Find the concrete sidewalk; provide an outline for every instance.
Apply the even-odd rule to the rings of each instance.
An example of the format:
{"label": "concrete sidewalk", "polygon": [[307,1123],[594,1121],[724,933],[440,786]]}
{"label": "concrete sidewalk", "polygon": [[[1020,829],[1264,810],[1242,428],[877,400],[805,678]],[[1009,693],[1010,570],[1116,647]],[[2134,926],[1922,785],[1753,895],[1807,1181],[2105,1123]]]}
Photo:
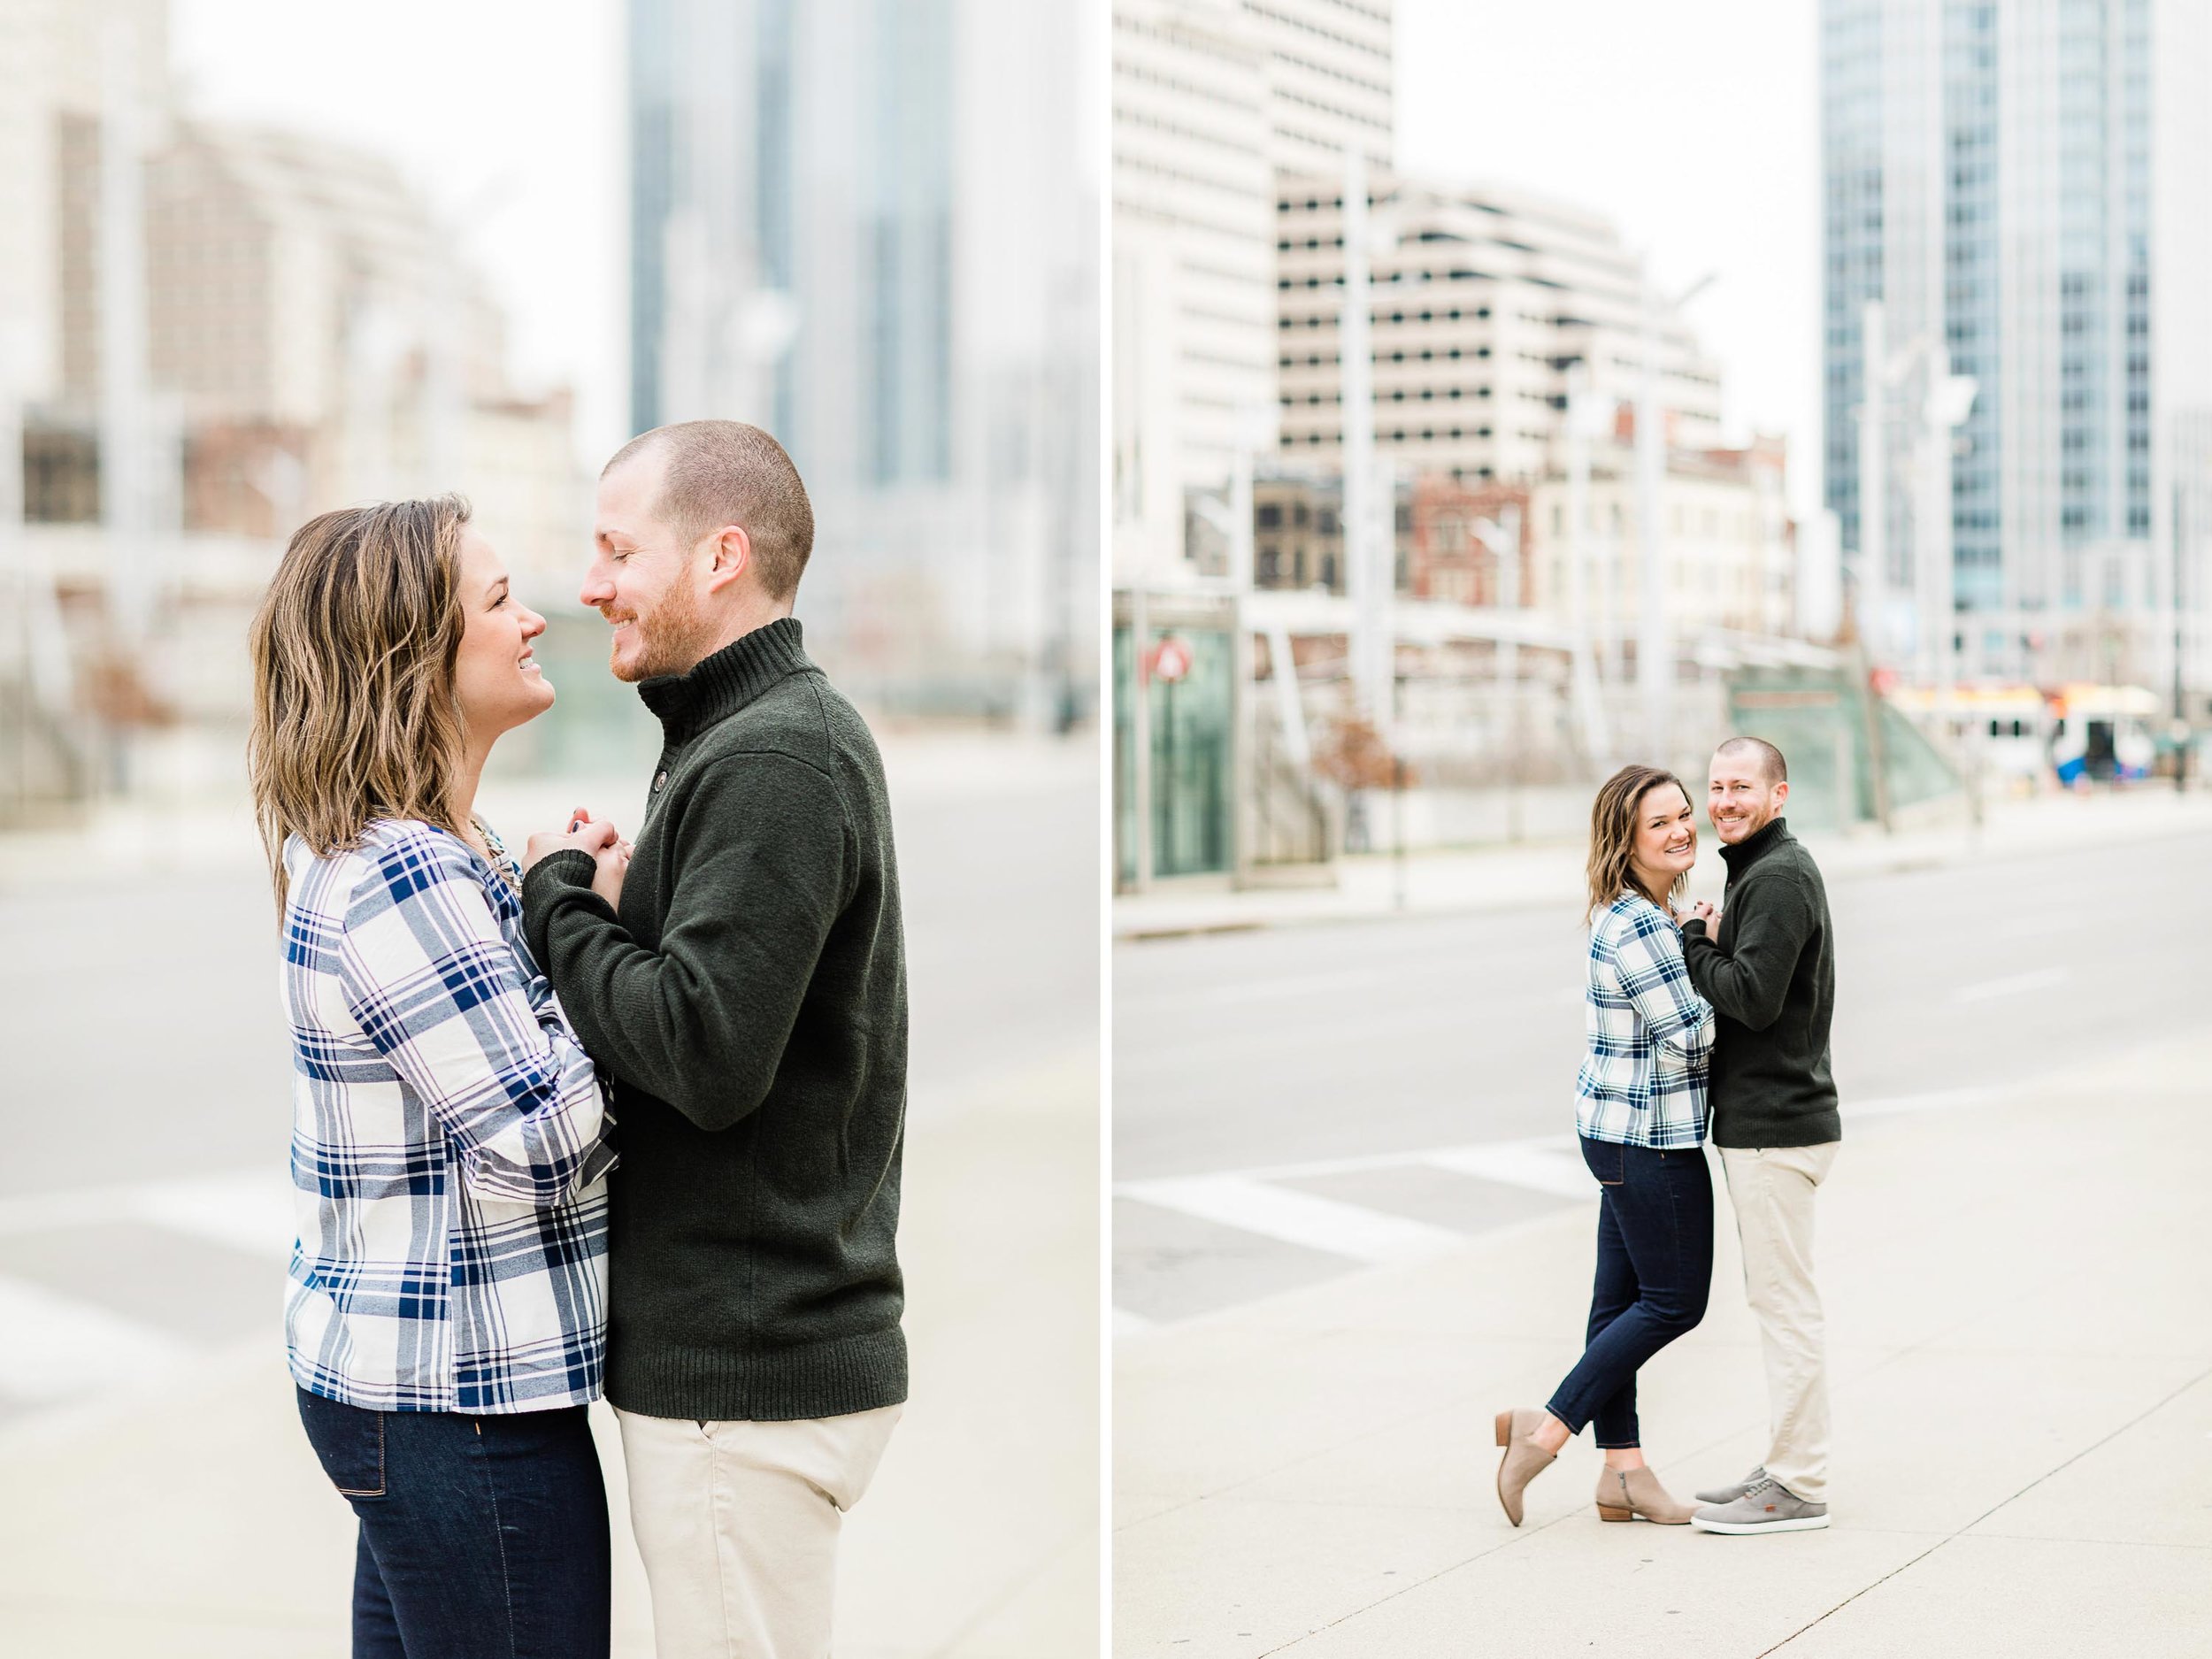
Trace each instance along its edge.
{"label": "concrete sidewalk", "polygon": [[[909,1127],[901,1240],[915,1391],[872,1489],[848,1520],[841,1557],[838,1652],[850,1659],[1086,1659],[1097,1647],[1099,1426],[1096,1055],[1085,1048],[1055,1065],[966,1088],[957,1107],[918,1108]],[[0,1654],[19,1659],[343,1659],[356,1524],[316,1464],[300,1430],[276,1319],[265,1333],[156,1392],[125,1390],[12,1425],[0,1440]],[[627,1524],[618,1440],[604,1404],[593,1408],[614,1517],[615,1659],[650,1659],[650,1609]],[[281,1266],[271,1272],[271,1310],[280,1306]]]}
{"label": "concrete sidewalk", "polygon": [[[1280,926],[1379,918],[1396,913],[1440,914],[1574,904],[1582,890],[1586,849],[1578,841],[1417,852],[1400,861],[1383,852],[1340,858],[1333,886],[1229,888],[1225,883],[1171,882],[1142,895],[1117,895],[1112,905],[1114,934],[1119,941]],[[2212,835],[2212,790],[2177,795],[2170,786],[2142,785],[2123,791],[1992,802],[1979,826],[1964,822],[1895,833],[1815,833],[1805,837],[1830,880],[1939,865],[1971,857],[2004,858],[2186,833]],[[1725,878],[1709,826],[1701,824],[1701,861],[1693,879],[1694,895],[1717,898]]]}
{"label": "concrete sidewalk", "polygon": [[[1599,1522],[1590,1499],[1600,1459],[1583,1436],[1530,1489],[1525,1526],[1511,1529],[1494,1499],[1491,1417],[1508,1405],[1540,1405],[1578,1353],[1594,1256],[1593,1206],[1544,1218],[1417,1265],[1377,1269],[1116,1343],[1115,1653],[1193,1659],[1454,1659],[1606,1654],[1732,1659],[1978,1658],[2152,1659],[2212,1652],[2212,1228],[2200,1177],[2212,1157],[2202,1041],[2068,1075],[2002,1102],[1851,1121],[1819,1221],[1837,1425],[1830,1530],[1758,1540]],[[1763,1368],[1723,1195],[1712,1308],[1700,1329],[1658,1356],[1641,1375],[1641,1415],[1655,1466],[1677,1494],[1736,1477],[1764,1453]]]}

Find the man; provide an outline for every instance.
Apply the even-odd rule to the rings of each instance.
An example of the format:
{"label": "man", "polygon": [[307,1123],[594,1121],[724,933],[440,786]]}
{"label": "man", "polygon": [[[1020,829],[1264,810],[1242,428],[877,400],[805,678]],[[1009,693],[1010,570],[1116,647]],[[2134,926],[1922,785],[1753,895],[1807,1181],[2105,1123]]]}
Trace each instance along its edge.
{"label": "man", "polygon": [[1790,834],[1782,815],[1789,793],[1785,757],[1770,743],[1742,736],[1723,743],[1710,762],[1708,810],[1730,872],[1720,910],[1702,902],[1684,926],[1686,965],[1694,987],[1717,1010],[1717,1030],[1709,1083],[1712,1130],[1738,1225],[1747,1299],[1760,1324],[1768,1378],[1771,1442],[1763,1463],[1734,1486],[1702,1492],[1691,1525],[1704,1531],[1735,1534],[1825,1527],[1829,1423],[1822,1307],[1813,1278],[1814,1196],[1832,1168],[1841,1131],[1829,1052],[1835,979],[1832,934],[1822,878],[1809,851]]}
{"label": "man", "polygon": [[[531,840],[524,890],[526,936],[592,1058],[611,1080],[622,1162],[612,1194],[607,1393],[621,1428],[634,1529],[647,1571],[661,1658],[818,1659],[828,1651],[839,1517],[867,1487],[908,1390],[902,1282],[895,1252],[905,1091],[908,1008],[898,886],[881,760],[865,725],[804,653],[793,600],[812,543],[811,506],[790,458],[767,433],[736,422],[697,420],[646,433],[609,461],[598,487],[595,555],[580,597],[612,623],[611,666],[660,720],[664,741],[633,849],[603,823]],[[613,906],[592,890],[607,865],[621,879]]]}

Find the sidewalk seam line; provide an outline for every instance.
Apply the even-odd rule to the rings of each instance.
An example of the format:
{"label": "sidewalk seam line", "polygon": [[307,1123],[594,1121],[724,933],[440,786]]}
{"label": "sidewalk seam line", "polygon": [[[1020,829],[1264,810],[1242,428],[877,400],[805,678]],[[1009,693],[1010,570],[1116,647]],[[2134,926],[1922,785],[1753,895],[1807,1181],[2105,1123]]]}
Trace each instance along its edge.
{"label": "sidewalk seam line", "polygon": [[1848,1605],[1914,1567],[2063,1471],[2107,1445],[2212,1377],[2210,1369],[2186,1381],[2096,1441],[2075,1454],[1917,1555],[1835,1605],[1813,1620],[1754,1657],[1768,1659]]}

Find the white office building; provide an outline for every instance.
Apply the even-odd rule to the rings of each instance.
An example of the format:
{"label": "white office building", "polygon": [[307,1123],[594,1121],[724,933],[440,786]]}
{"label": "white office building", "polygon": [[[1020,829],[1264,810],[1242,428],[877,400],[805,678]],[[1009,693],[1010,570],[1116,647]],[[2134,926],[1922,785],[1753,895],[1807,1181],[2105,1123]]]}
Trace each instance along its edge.
{"label": "white office building", "polygon": [[[1632,400],[1643,372],[1641,265],[1603,217],[1522,192],[1490,188],[1446,188],[1383,173],[1369,180],[1370,223],[1387,234],[1371,263],[1375,452],[1411,470],[1447,473],[1463,481],[1532,481],[1559,465],[1571,366],[1585,364],[1596,395]],[[1339,346],[1345,275],[1342,173],[1279,177],[1276,211],[1277,358],[1282,459],[1339,467],[1344,422]],[[1671,446],[1711,449],[1720,442],[1721,390],[1717,368],[1678,318],[1660,322],[1661,400]]]}

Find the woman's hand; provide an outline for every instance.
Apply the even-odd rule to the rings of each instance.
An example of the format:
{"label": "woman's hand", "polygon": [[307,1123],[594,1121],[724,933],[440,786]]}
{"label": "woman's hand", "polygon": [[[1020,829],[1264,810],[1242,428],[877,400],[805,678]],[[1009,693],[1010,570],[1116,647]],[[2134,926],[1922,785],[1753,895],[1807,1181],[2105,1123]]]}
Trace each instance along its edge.
{"label": "woman's hand", "polygon": [[612,823],[593,818],[580,807],[571,814],[568,829],[561,833],[544,832],[529,836],[521,866],[526,873],[546,857],[558,851],[575,849],[598,856],[619,839]]}
{"label": "woman's hand", "polygon": [[633,843],[615,836],[595,856],[595,872],[591,887],[611,908],[618,910],[622,889],[634,849]]}

